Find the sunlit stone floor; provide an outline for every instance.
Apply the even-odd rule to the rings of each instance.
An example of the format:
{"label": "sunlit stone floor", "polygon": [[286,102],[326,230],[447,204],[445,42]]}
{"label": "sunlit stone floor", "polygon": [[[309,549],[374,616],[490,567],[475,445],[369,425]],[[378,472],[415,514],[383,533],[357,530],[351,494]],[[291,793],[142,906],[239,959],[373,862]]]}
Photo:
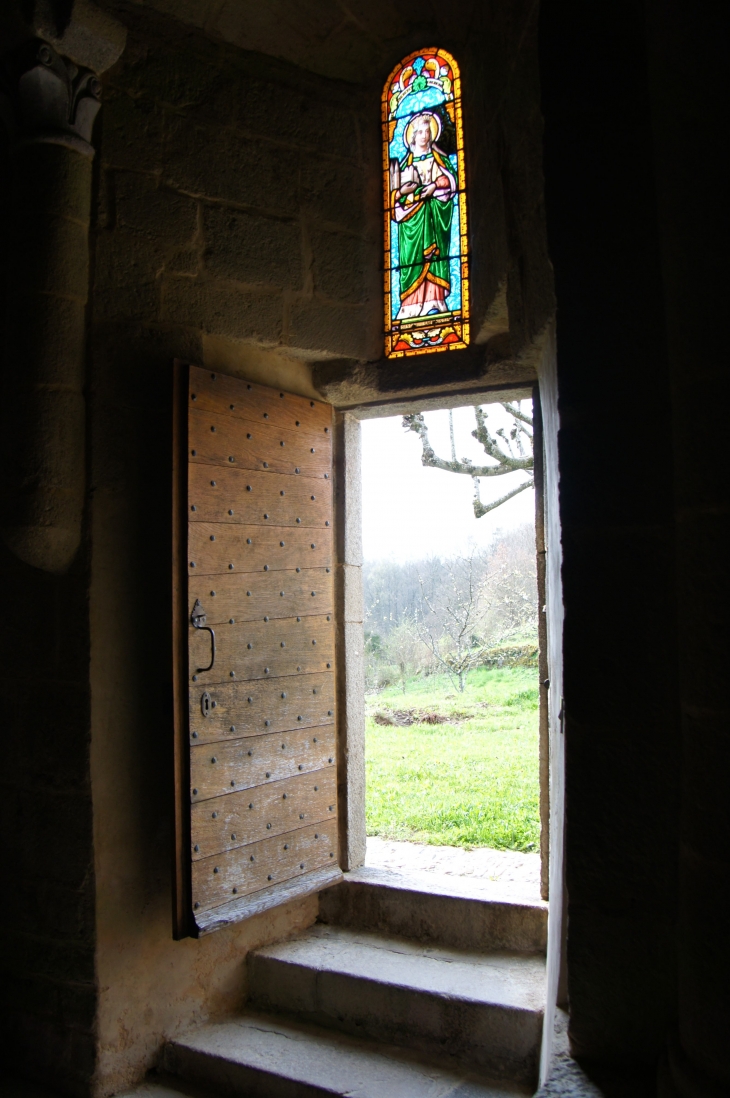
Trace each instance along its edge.
{"label": "sunlit stone floor", "polygon": [[376,837],[368,837],[367,843],[366,866],[404,873],[428,873],[440,877],[449,876],[470,878],[471,883],[488,893],[507,895],[516,899],[540,900],[540,855],[533,853],[526,854],[482,848],[469,851],[459,848],[382,840]]}

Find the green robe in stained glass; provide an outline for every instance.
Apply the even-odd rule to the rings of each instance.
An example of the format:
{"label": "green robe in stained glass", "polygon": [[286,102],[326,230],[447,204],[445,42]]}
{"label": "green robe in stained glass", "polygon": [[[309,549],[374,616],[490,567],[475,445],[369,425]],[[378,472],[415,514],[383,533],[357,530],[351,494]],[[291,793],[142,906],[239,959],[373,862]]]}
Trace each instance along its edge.
{"label": "green robe in stained glass", "polygon": [[[433,197],[418,201],[422,188],[413,193],[413,211],[398,221],[399,271],[400,302],[416,291],[426,278],[444,288],[446,295],[450,290],[449,250],[454,206],[452,197],[446,201]],[[433,157],[439,169],[453,178],[452,166],[434,150]],[[402,168],[409,167],[413,160],[412,154],[408,154],[402,163]]]}

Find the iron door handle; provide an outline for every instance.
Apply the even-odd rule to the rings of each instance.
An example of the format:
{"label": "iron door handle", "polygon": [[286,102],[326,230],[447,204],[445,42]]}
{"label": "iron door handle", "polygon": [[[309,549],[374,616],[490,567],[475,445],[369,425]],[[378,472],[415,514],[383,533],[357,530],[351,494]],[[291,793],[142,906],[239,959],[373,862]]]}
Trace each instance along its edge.
{"label": "iron door handle", "polygon": [[204,630],[210,632],[211,642],[211,658],[208,667],[197,668],[197,673],[210,671],[214,665],[216,653],[215,634],[213,629],[206,625],[207,617],[200,601],[196,599],[190,618],[191,623],[195,629]]}

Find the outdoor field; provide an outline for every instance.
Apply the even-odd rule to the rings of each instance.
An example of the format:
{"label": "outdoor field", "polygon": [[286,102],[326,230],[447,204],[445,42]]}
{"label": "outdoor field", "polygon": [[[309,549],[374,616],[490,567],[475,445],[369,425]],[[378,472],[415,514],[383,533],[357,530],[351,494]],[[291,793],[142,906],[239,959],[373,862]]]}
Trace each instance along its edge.
{"label": "outdoor field", "polygon": [[366,698],[367,834],[387,839],[473,848],[481,846],[534,853],[539,849],[538,680],[536,668],[512,667],[499,669],[476,668],[468,673],[465,692],[459,693],[445,674],[407,680],[405,694],[400,685],[390,686]]}

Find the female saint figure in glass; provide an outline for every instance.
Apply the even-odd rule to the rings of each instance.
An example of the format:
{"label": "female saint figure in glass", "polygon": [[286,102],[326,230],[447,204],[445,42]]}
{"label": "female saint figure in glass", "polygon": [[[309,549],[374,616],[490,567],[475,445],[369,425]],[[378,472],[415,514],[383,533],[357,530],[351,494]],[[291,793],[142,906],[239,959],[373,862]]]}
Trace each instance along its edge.
{"label": "female saint figure in glass", "polygon": [[446,297],[451,288],[449,264],[451,225],[454,209],[452,199],[458,187],[452,165],[435,144],[440,133],[441,126],[435,114],[423,113],[411,120],[406,128],[405,137],[410,150],[399,167],[399,185],[395,190],[394,220],[397,224],[400,264],[400,308],[396,318],[400,320],[447,312]]}
{"label": "female saint figure in glass", "polygon": [[468,343],[468,283],[462,125],[458,69],[446,51],[423,50],[406,59],[395,71],[386,86],[383,100],[386,238],[385,287],[386,354],[390,357],[463,347]]}

